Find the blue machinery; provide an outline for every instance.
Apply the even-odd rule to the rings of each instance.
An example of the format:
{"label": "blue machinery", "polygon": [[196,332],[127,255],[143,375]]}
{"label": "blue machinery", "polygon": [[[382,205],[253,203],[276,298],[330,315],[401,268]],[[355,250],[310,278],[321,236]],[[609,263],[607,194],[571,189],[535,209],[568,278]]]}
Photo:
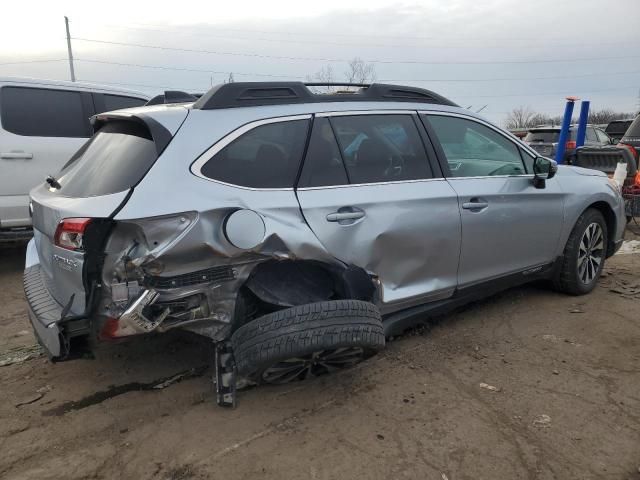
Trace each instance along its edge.
{"label": "blue machinery", "polygon": [[[567,101],[565,108],[555,159],[558,164],[563,164],[568,141],[570,138],[570,128],[574,105],[574,103],[579,99],[576,97],[567,97]],[[588,101],[581,101],[581,107],[578,128],[575,144],[576,148],[584,145],[590,102]]]}

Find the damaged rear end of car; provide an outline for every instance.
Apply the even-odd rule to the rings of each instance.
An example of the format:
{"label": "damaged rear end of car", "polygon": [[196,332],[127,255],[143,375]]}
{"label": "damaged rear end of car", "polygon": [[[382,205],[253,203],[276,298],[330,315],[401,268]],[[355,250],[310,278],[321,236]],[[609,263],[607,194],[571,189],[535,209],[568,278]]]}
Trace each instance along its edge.
{"label": "damaged rear end of car", "polygon": [[[27,249],[24,283],[30,318],[39,341],[53,361],[74,358],[85,353],[96,340],[110,333],[109,308],[119,315],[118,309],[110,305],[106,308],[104,300],[106,294],[121,300],[124,294],[111,286],[114,278],[119,278],[117,272],[105,283],[105,264],[109,266],[108,248],[112,234],[120,229],[114,217],[162,153],[187,116],[187,109],[159,107],[156,111],[143,111],[133,109],[112,114],[102,114],[93,118],[95,134],[67,163],[57,175],[48,177],[44,183],[32,190],[30,208],[33,219],[34,236]],[[127,295],[138,295],[135,281],[131,281]],[[122,279],[125,285],[129,282],[125,274]]]}

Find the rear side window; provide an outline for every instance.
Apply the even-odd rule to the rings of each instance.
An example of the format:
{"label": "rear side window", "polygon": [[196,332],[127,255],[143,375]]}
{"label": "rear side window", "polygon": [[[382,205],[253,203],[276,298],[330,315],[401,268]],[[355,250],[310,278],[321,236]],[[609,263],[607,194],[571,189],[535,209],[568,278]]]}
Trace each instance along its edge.
{"label": "rear side window", "polygon": [[0,92],[0,104],[2,125],[5,130],[18,135],[48,137],[90,137],[90,130],[88,117],[83,108],[81,93],[74,91],[35,88],[15,87],[3,87]]}
{"label": "rear side window", "polygon": [[416,125],[411,115],[391,115],[361,115],[332,117],[330,121],[338,141],[349,179],[351,184],[401,181],[431,178],[432,174],[429,162]]}
{"label": "rear side window", "polygon": [[315,187],[341,185],[345,185],[349,183],[345,168],[342,160],[340,150],[328,119],[319,117],[314,120],[312,132],[298,187]]}
{"label": "rear side window", "polygon": [[85,197],[105,195],[124,191],[136,185],[144,176],[154,163],[157,158],[156,148],[148,130],[143,125],[133,122],[109,122],[101,129],[84,145],[80,149],[65,166],[57,179],[61,186],[60,193],[65,196],[72,197]]}
{"label": "rear side window", "polygon": [[[121,109],[130,108],[141,106],[145,104],[146,100],[138,98],[117,95],[103,94],[105,109],[104,111],[109,111]],[[96,113],[102,113],[101,111]]]}
{"label": "rear side window", "polygon": [[256,127],[238,138],[222,149],[203,165],[200,171],[205,177],[235,185],[257,188],[292,188],[298,173],[307,137],[308,120],[293,120],[271,123]]}
{"label": "rear side window", "polygon": [[586,140],[596,143],[598,142],[598,139],[595,132],[595,129],[590,127],[586,129]]}
{"label": "rear side window", "polygon": [[623,135],[629,127],[633,121],[614,121],[609,123],[605,129],[605,132],[610,135]]}

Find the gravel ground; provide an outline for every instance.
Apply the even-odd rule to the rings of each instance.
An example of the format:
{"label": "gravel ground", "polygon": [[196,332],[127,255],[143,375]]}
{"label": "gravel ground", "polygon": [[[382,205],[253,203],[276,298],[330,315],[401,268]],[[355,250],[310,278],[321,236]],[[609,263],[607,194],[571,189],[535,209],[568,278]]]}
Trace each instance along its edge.
{"label": "gravel ground", "polygon": [[[401,478],[442,479],[640,479],[640,254],[617,255],[609,260],[599,288],[586,297],[566,297],[536,285],[513,289],[442,318],[389,343],[384,353],[348,371],[303,383],[279,387],[262,387],[240,391],[238,409],[224,410],[215,406],[210,383],[210,346],[196,339],[174,334],[109,345],[98,351],[96,358],[52,365],[38,353],[26,316],[21,281],[24,247],[0,250],[0,362],[0,372],[0,479],[73,479],[98,478],[167,479],[214,478],[316,479],[351,478],[382,479]],[[628,240],[640,239],[629,231]]]}

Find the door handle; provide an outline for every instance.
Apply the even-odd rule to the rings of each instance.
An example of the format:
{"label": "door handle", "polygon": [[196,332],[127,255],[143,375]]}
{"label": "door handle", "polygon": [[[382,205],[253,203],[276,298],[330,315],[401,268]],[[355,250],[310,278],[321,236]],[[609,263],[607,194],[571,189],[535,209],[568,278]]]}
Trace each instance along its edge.
{"label": "door handle", "polygon": [[470,199],[472,201],[463,203],[462,206],[463,209],[472,210],[481,210],[486,208],[489,206],[488,202],[474,199]]}
{"label": "door handle", "polygon": [[0,154],[0,158],[5,159],[32,159],[34,154],[30,153],[20,152],[3,152],[1,153]]}
{"label": "door handle", "polygon": [[346,212],[336,212],[328,214],[326,218],[328,222],[339,222],[345,220],[354,220],[362,218],[366,215],[364,211],[348,211]]}

